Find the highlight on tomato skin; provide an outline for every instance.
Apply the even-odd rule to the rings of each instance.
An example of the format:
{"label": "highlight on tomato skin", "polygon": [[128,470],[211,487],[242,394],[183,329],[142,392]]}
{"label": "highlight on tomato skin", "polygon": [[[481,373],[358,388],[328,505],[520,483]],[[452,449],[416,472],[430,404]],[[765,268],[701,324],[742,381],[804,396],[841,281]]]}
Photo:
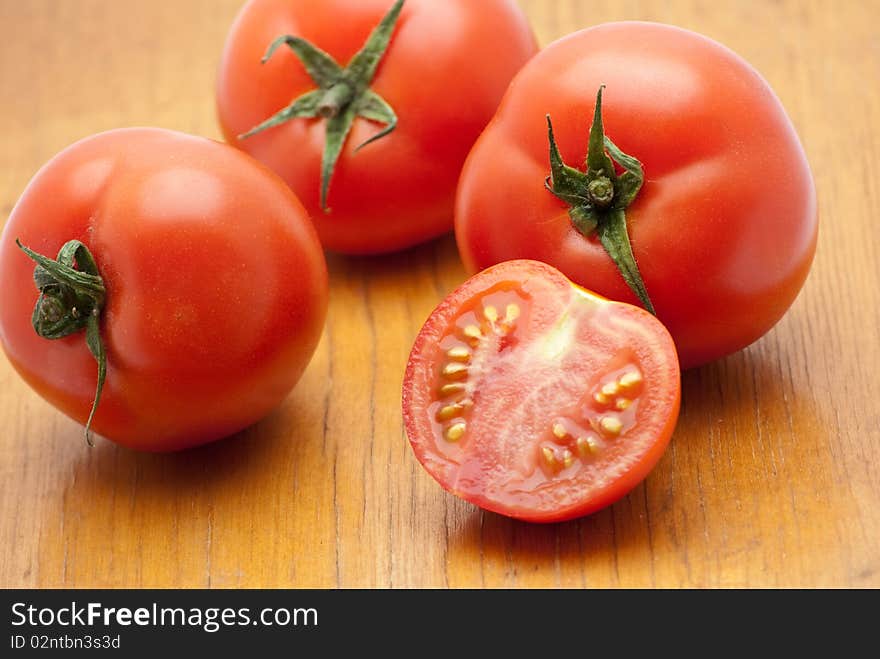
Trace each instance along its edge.
{"label": "highlight on tomato skin", "polygon": [[417,336],[406,367],[402,395],[403,417],[407,436],[419,462],[446,490],[486,510],[530,522],[557,522],[592,513],[625,496],[645,478],[663,454],[677,422],[680,397],[680,370],[672,338],[656,317],[637,307],[605,299],[571,283],[563,274],[545,263],[516,259],[493,266],[472,277],[437,306]]}
{"label": "highlight on tomato skin", "polygon": [[[470,273],[509,259],[533,259],[551,264],[575,282],[609,298],[653,308],[674,339],[682,368],[693,368],[743,349],[770,331],[792,305],[806,281],[816,249],[818,221],[816,191],[807,156],[780,99],[756,69],[733,51],[705,36],[673,26],[647,22],[625,21],[597,25],[568,35],[546,46],[518,72],[492,121],[475,144],[463,168],[457,193],[455,231],[461,258]],[[601,104],[600,122],[593,121]]]}
{"label": "highlight on tomato skin", "polygon": [[[279,404],[297,383],[319,342],[327,309],[328,279],[323,250],[304,208],[280,178],[257,161],[224,143],[158,128],[125,128],[90,136],[62,150],[38,171],[17,202],[0,236],[0,345],[16,371],[42,397],[66,415],[111,441],[141,451],[175,451],[227,437],[260,420]],[[56,331],[57,320],[80,316],[86,308],[97,325],[71,323],[70,333]],[[35,270],[34,254],[58,263],[58,281],[47,281],[47,271]],[[81,306],[83,287],[66,285],[90,274],[90,307]],[[99,397],[102,358],[107,376]],[[58,310],[70,300],[77,303],[62,315]]]}
{"label": "highlight on tomato skin", "polygon": [[325,249],[347,254],[380,254],[407,248],[450,231],[457,178],[469,150],[491,118],[515,73],[537,52],[537,43],[523,10],[511,0],[247,0],[231,26],[221,58],[216,87],[216,106],[221,129],[228,143],[254,156],[278,173],[306,206]]}

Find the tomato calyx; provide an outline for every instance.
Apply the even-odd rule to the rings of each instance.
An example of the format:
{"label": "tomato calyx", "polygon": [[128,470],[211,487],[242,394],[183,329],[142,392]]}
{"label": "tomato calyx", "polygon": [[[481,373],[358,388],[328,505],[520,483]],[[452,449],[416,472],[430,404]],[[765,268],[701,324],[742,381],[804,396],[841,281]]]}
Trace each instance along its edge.
{"label": "tomato calyx", "polygon": [[[545,180],[546,189],[570,206],[569,215],[573,225],[581,234],[588,238],[595,234],[619,270],[624,280],[648,311],[656,315],[634,257],[627,228],[625,210],[635,199],[644,181],[642,164],[635,158],[624,153],[605,135],[601,111],[603,86],[598,90],[586,161],[586,171],[581,171],[565,164],[562,158],[554,135],[551,117],[547,115],[551,173]],[[618,175],[615,168],[615,162],[625,170]]]}
{"label": "tomato calyx", "polygon": [[271,43],[261,62],[267,62],[280,46],[286,44],[302,63],[318,88],[299,97],[274,115],[238,137],[244,139],[293,119],[322,117],[327,120],[325,144],[322,158],[320,206],[328,213],[327,198],[335,167],[355,118],[359,116],[385,125],[381,130],[358,146],[357,150],[388,135],[396,128],[398,121],[395,111],[383,98],[369,88],[378,67],[386,52],[405,0],[398,0],[372,32],[362,48],[345,67],[340,66],[329,54],[303,39],[289,35],[280,36]]}
{"label": "tomato calyx", "polygon": [[17,246],[30,258],[37,263],[33,275],[35,284],[40,294],[32,315],[32,325],[37,335],[47,339],[60,339],[85,329],[87,346],[98,364],[98,377],[95,396],[85,428],[85,438],[89,446],[93,445],[90,428],[101,394],[106,374],[106,353],[100,335],[100,318],[106,299],[106,290],[95,260],[86,246],[78,240],[71,240],[64,244],[54,260],[33,251],[16,239]]}

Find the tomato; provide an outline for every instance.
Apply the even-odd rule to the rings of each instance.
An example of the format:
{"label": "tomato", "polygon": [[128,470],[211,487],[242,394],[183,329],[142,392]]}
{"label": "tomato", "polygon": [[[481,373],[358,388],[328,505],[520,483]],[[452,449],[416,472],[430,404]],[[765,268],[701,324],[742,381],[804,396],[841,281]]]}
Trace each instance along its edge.
{"label": "tomato", "polygon": [[[286,396],[302,373],[320,338],[327,304],[327,274],[321,246],[301,204],[276,175],[246,155],[222,143],[165,130],[140,128],[109,131],[77,142],[50,160],[35,176],[13,210],[0,239],[0,341],[13,366],[40,395],[76,421],[86,424],[95,395],[100,352],[106,360],[106,378],[91,426],[97,433],[131,448],[154,451],[176,450],[227,436],[262,418]],[[75,290],[48,283],[41,297],[35,286],[35,262],[16,245],[16,241],[53,261],[63,245],[76,240],[73,278],[85,283]],[[42,310],[35,318],[45,334],[63,335],[53,341],[37,334],[30,318],[39,297]],[[96,333],[80,322],[84,318],[97,320]],[[74,299],[65,316],[57,304]],[[56,329],[69,320],[68,335]]]}
{"label": "tomato", "polygon": [[[817,242],[817,204],[810,168],[790,120],[766,81],[739,56],[708,38],[674,27],[651,23],[625,22],[602,25],[570,35],[552,44],[531,60],[515,78],[493,121],[475,145],[464,168],[457,197],[455,231],[462,259],[472,272],[507,259],[530,258],[553,264],[574,281],[609,298],[633,303],[650,302],[674,338],[683,368],[696,366],[741,349],[765,334],[789,308],[807,277]],[[609,200],[591,196],[588,185],[604,176],[615,188]],[[548,114],[560,155],[551,166]],[[596,122],[597,91],[604,85],[599,116]],[[597,167],[583,167],[585,156]]]}
{"label": "tomato", "polygon": [[[226,140],[270,166],[288,183],[310,212],[324,246],[334,251],[357,254],[388,252],[413,245],[451,230],[457,176],[470,148],[492,116],[512,76],[536,51],[536,43],[524,16],[512,0],[321,0],[250,0],[236,18],[224,48],[217,87],[218,114]],[[270,125],[252,132],[268,120]]]}
{"label": "tomato", "polygon": [[419,461],[445,489],[487,510],[534,522],[561,521],[593,512],[618,500],[643,480],[662,455],[677,421],[680,396],[679,367],[672,339],[661,323],[644,310],[628,304],[610,301],[575,285],[548,264],[519,259],[496,265],[471,278],[436,307],[419,333],[409,358],[403,385],[403,410],[406,432]]}

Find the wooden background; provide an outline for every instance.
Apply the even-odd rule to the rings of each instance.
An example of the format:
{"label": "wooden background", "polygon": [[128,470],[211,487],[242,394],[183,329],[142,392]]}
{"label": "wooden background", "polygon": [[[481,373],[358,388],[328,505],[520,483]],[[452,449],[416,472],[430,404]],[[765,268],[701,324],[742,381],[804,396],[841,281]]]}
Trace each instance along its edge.
{"label": "wooden background", "polygon": [[[673,23],[705,33],[737,50],[766,76],[790,112],[814,168],[820,200],[820,242],[813,272],[792,310],[769,335],[742,353],[683,375],[683,409],[671,446],[648,480],[616,505],[588,518],[553,526],[532,526],[482,512],[444,493],[417,464],[402,433],[399,403],[401,378],[411,340],[433,306],[465,277],[451,237],[387,259],[329,258],[332,296],[325,336],[303,380],[281,408],[258,426],[215,445],[175,455],[137,454],[103,441],[90,451],[82,441],[81,429],[43,402],[0,359],[0,586],[369,587],[880,587],[880,279],[878,271],[880,120],[880,41],[875,30],[878,1],[520,0],[542,43],[600,21],[637,18]],[[43,162],[80,136],[124,125],[155,125],[217,137],[212,88],[221,47],[240,0],[0,0],[0,127],[0,217],[5,218],[29,179]]]}

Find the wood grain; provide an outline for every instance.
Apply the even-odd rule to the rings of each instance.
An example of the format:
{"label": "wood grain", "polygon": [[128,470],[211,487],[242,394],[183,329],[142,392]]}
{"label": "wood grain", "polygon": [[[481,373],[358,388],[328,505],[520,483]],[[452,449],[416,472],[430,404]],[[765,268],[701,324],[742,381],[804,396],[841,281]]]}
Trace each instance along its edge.
{"label": "wood grain", "polygon": [[[595,22],[624,19],[658,20],[697,30],[725,43],[754,64],[774,87],[794,121],[813,165],[820,197],[820,242],[813,272],[792,310],[768,336],[739,354],[683,375],[683,412],[671,446],[649,479],[616,505],[588,518],[557,525],[533,527],[480,511],[444,493],[414,460],[401,428],[398,394],[409,345],[430,309],[465,277],[451,237],[390,257],[371,259],[329,257],[332,299],[323,341],[301,383],[281,407],[258,426],[220,443],[176,455],[141,455],[104,442],[89,451],[78,428],[31,392],[4,361],[0,365],[0,547],[0,586],[374,587],[880,587],[880,281],[878,245],[880,133],[880,50],[874,24],[880,5],[875,1],[521,0],[542,43]],[[0,211],[5,218],[36,168],[62,148],[86,134],[125,125],[158,125],[219,138],[211,92],[220,50],[239,0],[0,0],[0,23],[8,28],[0,50],[0,125],[5,129],[0,158]]]}

